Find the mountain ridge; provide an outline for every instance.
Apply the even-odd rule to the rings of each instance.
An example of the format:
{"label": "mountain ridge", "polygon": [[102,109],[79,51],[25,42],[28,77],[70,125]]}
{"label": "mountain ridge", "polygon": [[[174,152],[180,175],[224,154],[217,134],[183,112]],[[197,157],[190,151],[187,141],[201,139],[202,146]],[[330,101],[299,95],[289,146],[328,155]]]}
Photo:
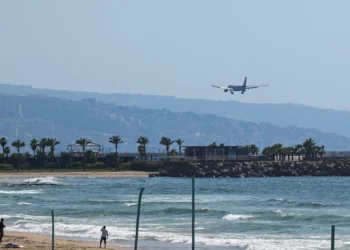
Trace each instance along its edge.
{"label": "mountain ridge", "polygon": [[16,85],[0,84],[0,92],[6,94],[24,95],[35,94],[74,100],[79,100],[88,98],[92,98],[98,101],[126,106],[136,106],[148,109],[158,109],[165,108],[175,112],[184,112],[189,111],[200,114],[213,114],[224,117],[233,118],[238,120],[256,122],[254,123],[267,122],[279,126],[296,126],[304,128],[315,128],[328,133],[336,133],[346,136],[350,136],[350,111],[328,109],[313,107],[301,104],[287,103],[283,104],[249,103],[243,103],[235,101],[223,101],[196,99],[188,99],[166,96],[114,93],[108,94],[92,92],[43,89],[39,89],[24,85]]}
{"label": "mountain ridge", "polygon": [[119,134],[125,142],[121,147],[121,151],[137,151],[136,139],[140,136],[148,136],[150,140],[149,151],[156,152],[164,149],[159,143],[160,137],[165,136],[175,139],[180,138],[184,140],[186,145],[207,145],[213,142],[235,145],[256,144],[261,148],[276,143],[281,143],[287,146],[298,144],[310,137],[314,139],[317,144],[324,144],[328,150],[350,150],[350,138],[333,133],[325,133],[315,129],[306,129],[295,126],[281,127],[262,122],[257,123],[242,121],[236,119],[217,116],[209,114],[197,114],[193,112],[175,112],[165,109],[145,109],[137,107],[121,106],[111,103],[98,102],[91,99],[87,99],[80,101],[37,95],[18,96],[0,94],[0,136],[5,136],[12,140],[19,138],[28,143],[31,138],[54,137],[61,141],[60,147],[63,151],[66,146],[81,137],[89,137],[95,142],[112,149],[108,142],[108,138],[113,135]]}

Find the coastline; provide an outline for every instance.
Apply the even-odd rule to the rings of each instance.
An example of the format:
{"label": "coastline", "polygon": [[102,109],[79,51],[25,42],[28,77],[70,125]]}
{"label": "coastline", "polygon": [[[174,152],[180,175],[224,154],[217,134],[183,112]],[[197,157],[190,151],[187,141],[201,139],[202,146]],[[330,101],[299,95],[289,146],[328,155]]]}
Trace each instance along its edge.
{"label": "coastline", "polygon": [[[43,249],[52,249],[51,240],[51,236],[48,236],[30,233],[16,232],[13,231],[9,232],[5,231],[4,241],[0,244],[0,248],[8,243],[15,243],[24,246],[24,249],[32,250]],[[99,248],[99,241],[93,242],[84,241],[76,240],[70,240],[59,237],[55,238],[55,249],[62,250],[87,250]],[[128,248],[122,247],[124,248],[113,246],[109,246],[107,241],[107,249],[116,250],[126,250],[132,248]]]}
{"label": "coastline", "polygon": [[0,178],[34,178],[51,176],[54,177],[77,177],[77,178],[81,177],[112,178],[144,178],[149,177],[149,173],[147,172],[134,171],[116,172],[61,172],[41,172],[37,171],[39,172],[0,172]]}

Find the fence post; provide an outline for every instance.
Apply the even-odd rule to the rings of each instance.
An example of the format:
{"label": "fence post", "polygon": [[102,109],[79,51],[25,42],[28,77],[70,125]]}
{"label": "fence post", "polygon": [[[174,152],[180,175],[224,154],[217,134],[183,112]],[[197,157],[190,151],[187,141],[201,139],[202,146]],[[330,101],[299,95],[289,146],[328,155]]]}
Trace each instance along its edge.
{"label": "fence post", "polygon": [[137,216],[136,225],[135,243],[134,250],[137,250],[138,238],[139,221],[140,215],[140,210],[141,202],[142,194],[144,190],[144,188],[141,188],[139,195],[138,204]]}
{"label": "fence post", "polygon": [[54,210],[50,211],[53,213],[51,213],[52,215],[52,250],[54,250]]}
{"label": "fence post", "polygon": [[331,250],[334,250],[335,248],[335,225],[332,225],[331,228]]}
{"label": "fence post", "polygon": [[192,179],[192,250],[196,249],[195,248],[195,172],[193,172]]}

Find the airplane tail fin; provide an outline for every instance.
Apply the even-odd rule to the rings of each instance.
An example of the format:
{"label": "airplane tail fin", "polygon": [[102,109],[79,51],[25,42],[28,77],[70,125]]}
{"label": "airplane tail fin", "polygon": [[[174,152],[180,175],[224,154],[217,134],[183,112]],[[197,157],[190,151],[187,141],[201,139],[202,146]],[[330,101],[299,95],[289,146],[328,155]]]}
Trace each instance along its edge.
{"label": "airplane tail fin", "polygon": [[246,88],[247,78],[246,76],[243,84],[244,90]]}

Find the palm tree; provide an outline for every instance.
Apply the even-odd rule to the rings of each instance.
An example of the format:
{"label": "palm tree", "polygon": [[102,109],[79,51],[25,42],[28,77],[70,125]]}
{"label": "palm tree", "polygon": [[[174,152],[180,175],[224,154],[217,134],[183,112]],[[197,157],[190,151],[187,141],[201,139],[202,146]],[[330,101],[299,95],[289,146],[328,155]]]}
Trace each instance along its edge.
{"label": "palm tree", "polygon": [[298,156],[298,161],[300,161],[300,157],[304,152],[304,150],[303,145],[299,144],[298,143],[295,147],[294,145],[294,151]]}
{"label": "palm tree", "polygon": [[11,147],[6,146],[4,149],[4,153],[6,156],[6,160],[8,163],[8,153],[9,155],[11,151],[10,148]]}
{"label": "palm tree", "polygon": [[275,143],[277,144],[272,145],[271,150],[272,150],[272,154],[275,160],[275,156],[278,156],[279,160],[281,160],[281,156],[283,152],[283,145],[279,143]]}
{"label": "palm tree", "polygon": [[47,138],[47,146],[50,147],[50,151],[52,162],[54,162],[54,155],[55,147],[61,143],[55,139],[57,138]]}
{"label": "palm tree", "polygon": [[304,141],[303,146],[305,150],[306,157],[312,157],[315,151],[315,148],[316,144],[313,139],[310,138]]}
{"label": "palm tree", "polygon": [[250,145],[250,148],[252,155],[258,155],[259,153],[259,148],[254,144]]}
{"label": "palm tree", "polygon": [[246,145],[243,147],[248,149],[248,153],[253,155],[257,155],[259,153],[259,149],[256,145],[252,144],[248,144],[250,145]]}
{"label": "palm tree", "polygon": [[45,152],[45,148],[47,147],[47,138],[42,138],[39,143],[38,145],[40,149],[41,152]]}
{"label": "palm tree", "polygon": [[271,146],[267,146],[269,147],[265,147],[262,151],[262,154],[266,156],[269,156],[269,159],[272,160],[273,153],[274,153],[272,148]]}
{"label": "palm tree", "polygon": [[143,145],[140,144],[138,147],[138,149],[137,149],[140,155],[140,159],[143,159],[143,155],[145,154],[145,150]]}
{"label": "palm tree", "polygon": [[322,145],[319,147],[318,154],[319,154],[322,159],[324,157],[322,156],[326,154],[326,152],[325,147],[326,146]]}
{"label": "palm tree", "polygon": [[115,145],[116,155],[118,155],[118,144],[120,143],[124,143],[124,142],[119,135],[114,136],[110,137],[109,142]]}
{"label": "palm tree", "polygon": [[289,146],[291,147],[286,147],[284,148],[285,150],[286,155],[287,153],[287,158],[289,162],[291,157],[292,161],[293,161],[294,151],[294,147]]}
{"label": "palm tree", "polygon": [[20,165],[20,149],[23,147],[25,147],[25,143],[19,140],[15,140],[17,141],[12,142],[12,146],[16,148],[17,150],[17,171],[19,171]]}
{"label": "palm tree", "polygon": [[175,142],[170,139],[171,138],[166,137],[162,137],[160,141],[160,144],[165,146],[167,154],[168,159],[169,157],[169,150],[170,146]]}
{"label": "palm tree", "polygon": [[33,156],[37,155],[36,154],[36,150],[39,145],[39,141],[35,139],[32,139],[30,142],[30,146],[33,151]]}
{"label": "palm tree", "polygon": [[146,152],[147,152],[146,150],[146,146],[149,142],[149,141],[148,137],[144,136],[141,136],[138,138],[136,143],[140,144],[143,148],[142,150],[143,150],[142,156],[140,157],[145,158]]}
{"label": "palm tree", "polygon": [[178,139],[174,141],[178,144],[179,150],[179,156],[181,157],[182,146],[184,142],[183,140],[179,139]]}
{"label": "palm tree", "polygon": [[175,156],[179,153],[174,149],[173,149],[168,153],[172,156]]}
{"label": "palm tree", "polygon": [[86,171],[86,160],[85,149],[88,144],[92,142],[90,139],[86,138],[81,138],[77,140],[76,143],[77,144],[81,146],[82,146],[83,152],[83,161],[84,171]]}
{"label": "palm tree", "polygon": [[4,151],[6,144],[7,146],[7,139],[5,137],[1,137],[3,138],[0,138],[0,144],[2,148],[4,160],[4,164],[5,162],[5,149]]}
{"label": "palm tree", "polygon": [[4,149],[7,144],[7,139],[5,137],[1,137],[0,140],[0,144],[2,148],[3,152],[4,155]]}
{"label": "palm tree", "polygon": [[217,146],[216,142],[214,142],[208,145],[210,147],[216,147]]}

